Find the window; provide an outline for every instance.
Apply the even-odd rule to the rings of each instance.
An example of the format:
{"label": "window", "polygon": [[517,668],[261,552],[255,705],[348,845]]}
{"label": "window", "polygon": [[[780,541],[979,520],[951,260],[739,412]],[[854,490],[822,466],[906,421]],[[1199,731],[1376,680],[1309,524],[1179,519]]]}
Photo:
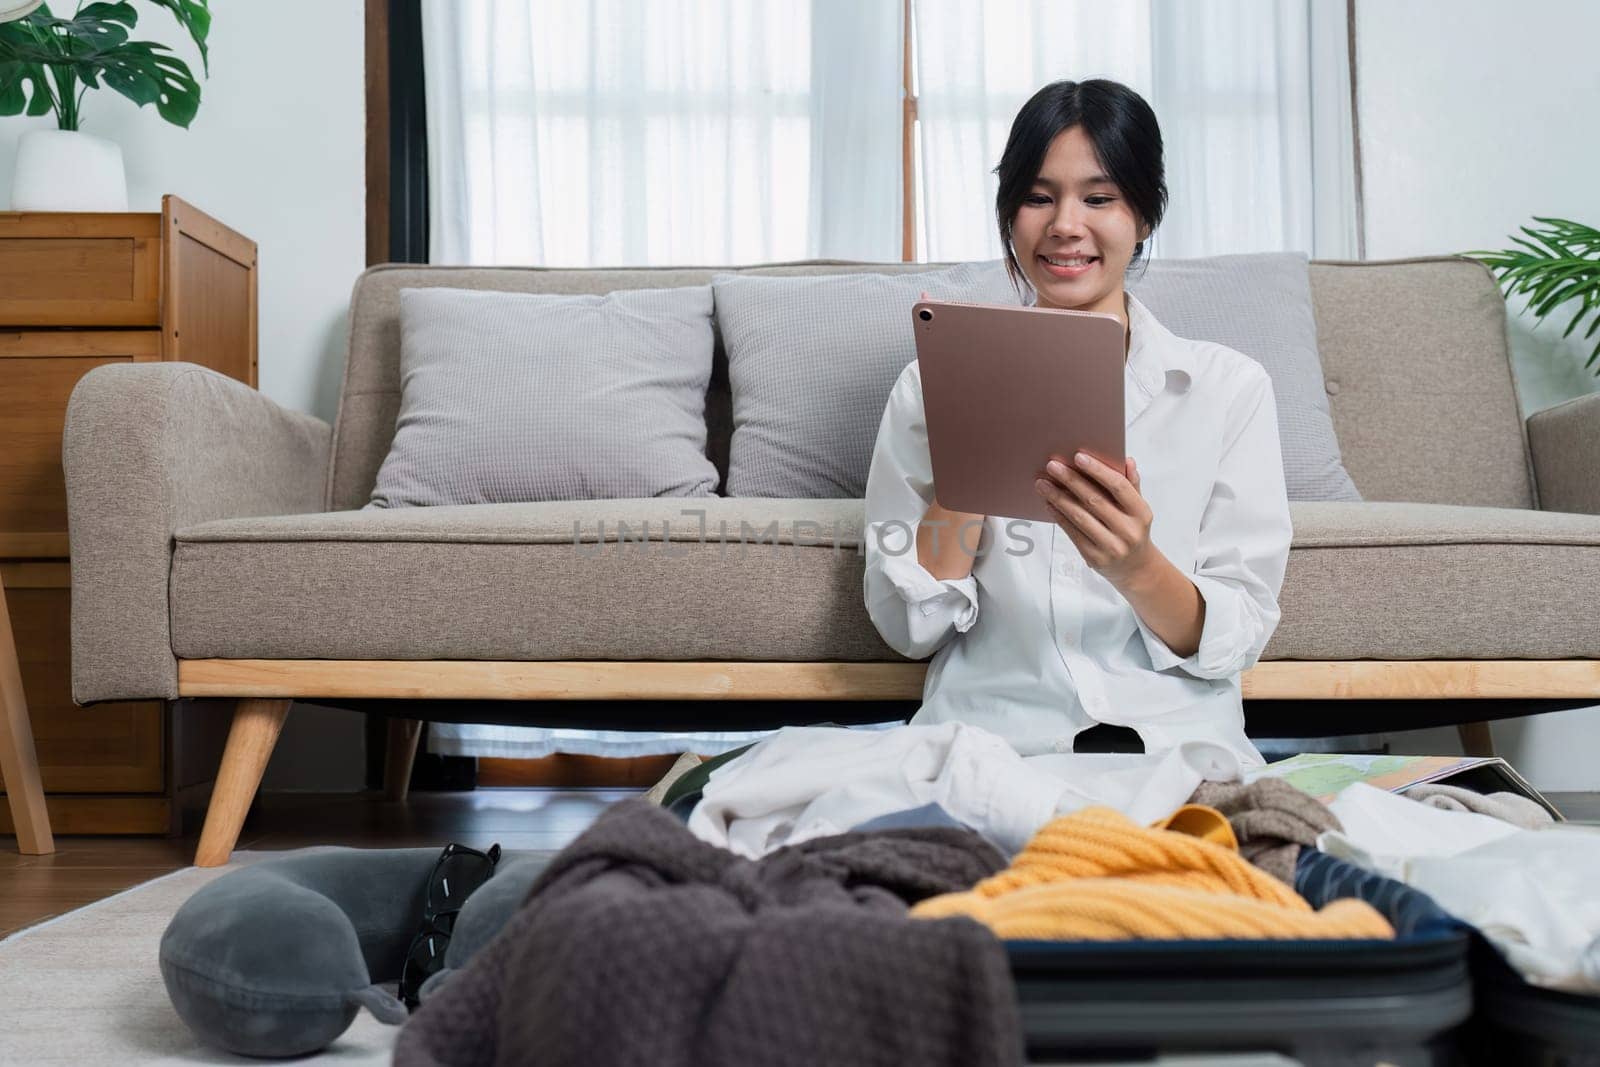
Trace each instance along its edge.
{"label": "window", "polygon": [[1173,201],[1152,251],[1174,256],[1281,249],[1347,256],[1355,255],[1354,162],[1344,5],[1298,0],[1129,0],[1113,5],[1044,0],[423,0],[433,262],[595,265],[731,264],[810,258],[961,260],[999,256],[992,218],[994,169],[1016,108],[1040,85],[1059,78],[1112,77],[1145,94],[1162,121]]}

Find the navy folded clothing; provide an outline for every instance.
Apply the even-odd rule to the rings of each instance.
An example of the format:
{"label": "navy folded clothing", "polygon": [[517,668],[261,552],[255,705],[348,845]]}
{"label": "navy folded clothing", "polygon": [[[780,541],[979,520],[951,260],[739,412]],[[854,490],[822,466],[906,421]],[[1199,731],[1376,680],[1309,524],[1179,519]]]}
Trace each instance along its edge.
{"label": "navy folded clothing", "polygon": [[1471,928],[1446,912],[1427,895],[1398,881],[1368,871],[1314,849],[1303,849],[1296,868],[1294,887],[1315,909],[1341,897],[1356,897],[1372,905],[1390,921],[1398,938],[1445,936],[1461,936]]}

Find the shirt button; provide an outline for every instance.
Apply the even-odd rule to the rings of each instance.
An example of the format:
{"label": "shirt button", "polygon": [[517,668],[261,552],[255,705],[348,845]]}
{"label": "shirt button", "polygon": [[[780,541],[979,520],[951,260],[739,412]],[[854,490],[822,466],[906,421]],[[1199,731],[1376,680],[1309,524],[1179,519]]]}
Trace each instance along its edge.
{"label": "shirt button", "polygon": [[1058,739],[1053,743],[1053,750],[1057,753],[1069,753],[1074,750],[1073,743],[1073,739],[1068,738]]}

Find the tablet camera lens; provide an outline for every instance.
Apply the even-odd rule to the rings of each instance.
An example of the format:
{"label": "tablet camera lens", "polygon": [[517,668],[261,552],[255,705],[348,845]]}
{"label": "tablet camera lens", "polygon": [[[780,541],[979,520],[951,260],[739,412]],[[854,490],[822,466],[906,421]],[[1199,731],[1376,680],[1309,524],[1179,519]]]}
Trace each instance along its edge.
{"label": "tablet camera lens", "polygon": [[933,312],[929,309],[924,308],[919,311],[919,318],[924,322],[931,322],[933,318]]}

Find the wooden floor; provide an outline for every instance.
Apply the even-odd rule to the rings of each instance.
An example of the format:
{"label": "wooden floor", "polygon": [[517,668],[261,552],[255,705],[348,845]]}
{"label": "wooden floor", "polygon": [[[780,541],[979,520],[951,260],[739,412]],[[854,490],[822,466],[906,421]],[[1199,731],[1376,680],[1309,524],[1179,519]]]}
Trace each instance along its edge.
{"label": "wooden floor", "polygon": [[[286,850],[321,844],[337,844],[368,848],[439,847],[452,841],[484,849],[497,841],[506,850],[559,850],[584,830],[606,806],[643,789],[481,789],[468,793],[415,793],[403,804],[387,803],[380,794],[264,794],[239,838],[239,850]],[[192,863],[198,838],[84,837],[55,835],[56,853],[44,856],[19,856],[15,837],[0,834],[0,936],[79,907]]]}
{"label": "wooden floor", "polygon": [[[468,793],[415,793],[403,804],[386,803],[379,794],[323,796],[304,794],[266,794],[246,825],[238,846],[242,850],[285,850],[320,844],[340,844],[366,848],[440,847],[451,841],[482,848],[498,841],[505,850],[558,850],[570,842],[609,804],[640,792],[636,789],[482,789]],[[0,936],[103,898],[153,878],[190,865],[198,839],[67,837],[56,835],[57,852],[47,856],[18,856],[14,837],[0,836]],[[1557,793],[1549,798],[1571,820],[1600,823],[1600,793]]]}

